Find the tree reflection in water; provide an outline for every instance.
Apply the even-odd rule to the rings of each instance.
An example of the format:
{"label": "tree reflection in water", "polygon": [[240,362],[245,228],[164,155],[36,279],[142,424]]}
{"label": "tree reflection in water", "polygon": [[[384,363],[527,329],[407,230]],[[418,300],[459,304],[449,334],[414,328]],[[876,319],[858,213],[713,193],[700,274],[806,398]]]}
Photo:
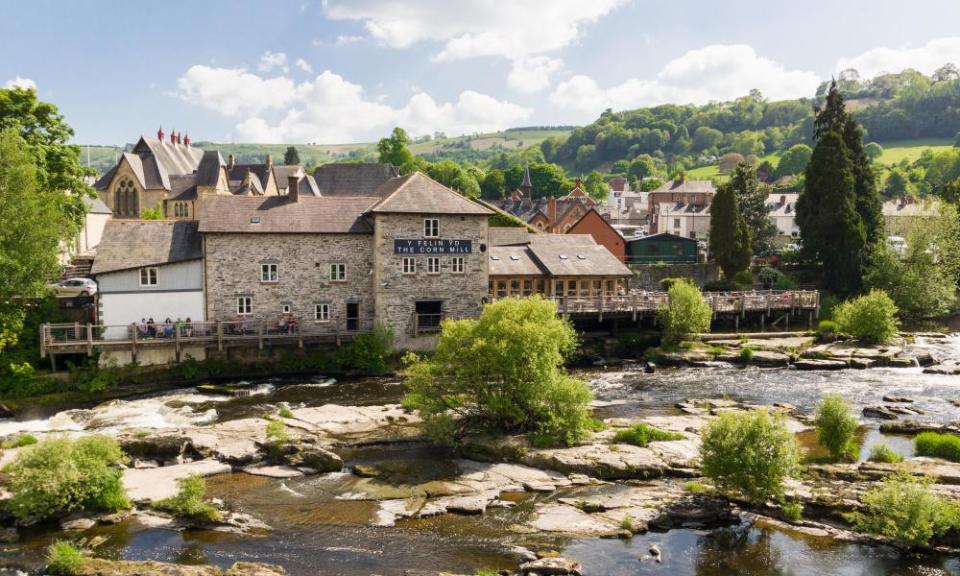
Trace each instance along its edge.
{"label": "tree reflection in water", "polygon": [[694,564],[694,573],[698,576],[728,576],[734,574],[741,576],[771,576],[792,574],[781,567],[782,553],[774,544],[772,531],[764,529],[754,529],[749,525],[746,524],[732,527],[716,529],[698,540]]}

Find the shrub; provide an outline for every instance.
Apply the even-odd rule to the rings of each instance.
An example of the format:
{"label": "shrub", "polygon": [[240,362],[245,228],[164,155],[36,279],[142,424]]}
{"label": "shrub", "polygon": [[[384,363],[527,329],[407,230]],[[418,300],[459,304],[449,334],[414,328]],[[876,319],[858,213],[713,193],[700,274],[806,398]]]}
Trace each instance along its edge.
{"label": "shrub", "polygon": [[689,481],[684,484],[684,491],[694,494],[703,494],[709,492],[710,488],[706,485],[701,482],[695,481]]}
{"label": "shrub", "polygon": [[749,363],[753,358],[754,352],[751,348],[747,346],[740,347],[739,358],[743,363]]}
{"label": "shrub", "polygon": [[854,435],[858,426],[858,422],[852,411],[850,404],[840,394],[825,394],[822,399],[817,409],[815,420],[816,435],[818,443],[827,449],[832,457],[836,460],[844,459],[855,460],[857,447],[854,441]]}
{"label": "shrub", "polygon": [[197,476],[191,476],[177,480],[179,490],[176,495],[159,501],[154,504],[155,508],[172,513],[177,516],[205,523],[214,523],[222,521],[222,514],[216,507],[204,501],[206,486],[204,478]]}
{"label": "shrub", "polygon": [[622,519],[620,525],[621,529],[630,531],[632,533],[634,529],[633,519],[631,515],[627,514]]}
{"label": "shrub", "polygon": [[3,441],[1,448],[8,449],[19,448],[39,443],[38,442],[37,438],[29,434],[23,434],[16,438],[17,439]]}
{"label": "shrub", "polygon": [[669,292],[670,288],[671,288],[676,284],[680,282],[685,282],[689,283],[692,281],[690,279],[677,277],[677,278],[672,277],[670,278],[664,278],[659,281],[660,288],[665,292]]}
{"label": "shrub", "polygon": [[773,285],[772,288],[776,290],[796,290],[798,286],[797,281],[793,278],[787,275],[783,274],[776,281]]}
{"label": "shrub", "polygon": [[275,444],[282,444],[289,441],[289,436],[286,425],[281,420],[269,420],[266,426],[265,435],[268,442]]}
{"label": "shrub", "polygon": [[279,406],[278,415],[282,418],[293,418],[294,415],[290,408],[286,404],[282,404]]}
{"label": "shrub", "polygon": [[47,559],[47,572],[53,576],[73,576],[79,573],[83,563],[83,556],[80,550],[73,543],[66,541],[56,541],[48,547],[46,559]]}
{"label": "shrub", "polygon": [[372,332],[359,335],[342,350],[342,365],[372,374],[378,374],[386,371],[388,358],[393,350],[395,340],[393,330],[377,321]]}
{"label": "shrub", "polygon": [[486,306],[479,319],[448,320],[443,323],[434,355],[416,359],[406,368],[408,393],[402,402],[405,407],[419,410],[430,438],[441,443],[453,443],[462,434],[472,431],[519,431],[534,432],[537,443],[575,444],[595,426],[587,407],[592,395],[586,387],[563,370],[563,364],[576,347],[576,334],[568,321],[557,317],[555,304],[538,296],[524,299],[505,299]]}
{"label": "shrub", "polygon": [[727,279],[722,279],[706,282],[703,286],[703,290],[707,292],[717,292],[736,291],[740,288],[734,281]]}
{"label": "shrub", "polygon": [[798,522],[802,519],[803,509],[803,505],[798,502],[793,502],[782,505],[784,519],[790,522]]}
{"label": "shrub", "polygon": [[846,517],[861,531],[882,535],[911,546],[924,545],[958,525],[958,505],[945,497],[938,495],[930,490],[933,479],[926,477],[914,477],[907,473],[901,473],[887,478],[882,485],[867,492],[860,498],[864,506],[863,511],[850,514]]}
{"label": "shrub", "polygon": [[780,279],[784,277],[783,273],[776,269],[765,265],[758,273],[757,276],[758,281],[762,284],[764,288],[769,289],[773,287]]}
{"label": "shrub", "polygon": [[705,476],[713,480],[719,488],[739,490],[748,501],[762,503],[772,499],[780,500],[783,495],[783,481],[798,470],[798,449],[794,435],[787,429],[782,414],[771,415],[761,409],[744,413],[724,412],[708,424],[703,434],[701,448],[702,469]]}
{"label": "shrub", "polygon": [[821,320],[818,324],[817,333],[816,331],[817,340],[821,342],[831,342],[835,341],[839,332],[839,325],[835,322],[831,320]]}
{"label": "shrub", "polygon": [[895,452],[885,444],[877,444],[872,447],[868,460],[872,462],[887,463],[897,463],[902,461],[903,457]]}
{"label": "shrub", "polygon": [[896,335],[899,321],[896,319],[897,307],[887,294],[880,290],[871,290],[868,294],[845,302],[839,306],[835,313],[836,320],[841,332],[863,341],[875,343],[886,343]]}
{"label": "shrub", "polygon": [[702,296],[698,288],[687,282],[680,282],[673,285],[669,291],[669,302],[658,310],[658,320],[663,328],[664,341],[676,343],[692,334],[705,332],[709,331],[712,314],[712,310],[709,304]]}
{"label": "shrub", "polygon": [[667,441],[680,440],[684,439],[684,435],[670,431],[666,431],[641,423],[630,428],[618,431],[614,437],[614,442],[621,443],[625,443],[643,447],[654,441]]}
{"label": "shrub", "polygon": [[10,505],[12,512],[20,519],[43,519],[80,510],[112,512],[130,507],[122,486],[120,465],[125,459],[116,440],[103,436],[90,436],[74,440],[63,438],[52,438],[21,450],[13,461],[3,469],[9,476],[9,489],[13,496]]}
{"label": "shrub", "polygon": [[742,270],[733,275],[733,281],[738,287],[743,288],[749,288],[753,286],[754,280],[753,274],[748,270]]}
{"label": "shrub", "polygon": [[941,458],[956,462],[960,462],[960,437],[947,434],[941,434],[933,432],[923,432],[915,437],[915,451],[917,455]]}

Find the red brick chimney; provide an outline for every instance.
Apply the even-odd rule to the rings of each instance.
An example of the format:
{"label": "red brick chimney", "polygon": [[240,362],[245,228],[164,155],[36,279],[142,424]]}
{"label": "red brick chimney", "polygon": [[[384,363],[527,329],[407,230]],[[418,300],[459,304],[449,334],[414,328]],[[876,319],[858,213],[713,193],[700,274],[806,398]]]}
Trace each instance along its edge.
{"label": "red brick chimney", "polygon": [[170,141],[171,145],[175,145],[176,143],[176,133],[175,128],[170,134]]}
{"label": "red brick chimney", "polygon": [[182,137],[181,133],[177,133],[177,144],[182,144]]}
{"label": "red brick chimney", "polygon": [[548,230],[553,231],[553,229],[557,223],[557,201],[555,197],[551,196],[548,200]]}
{"label": "red brick chimney", "polygon": [[186,133],[184,137],[183,142],[186,147],[189,147],[190,145],[190,138],[188,133]]}
{"label": "red brick chimney", "polygon": [[287,195],[290,202],[298,202],[299,198],[299,180],[297,176],[288,176],[288,191]]}
{"label": "red brick chimney", "polygon": [[162,144],[165,135],[162,129],[162,125],[161,125],[157,133],[157,138]]}

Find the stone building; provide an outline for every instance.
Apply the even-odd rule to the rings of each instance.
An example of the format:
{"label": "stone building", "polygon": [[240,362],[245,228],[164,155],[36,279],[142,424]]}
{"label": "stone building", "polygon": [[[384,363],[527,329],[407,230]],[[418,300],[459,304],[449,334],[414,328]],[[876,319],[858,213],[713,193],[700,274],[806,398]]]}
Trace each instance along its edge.
{"label": "stone building", "polygon": [[704,238],[709,232],[710,205],[716,190],[712,182],[700,180],[690,180],[681,175],[678,179],[667,182],[648,194],[649,235],[664,232],[695,238]]}

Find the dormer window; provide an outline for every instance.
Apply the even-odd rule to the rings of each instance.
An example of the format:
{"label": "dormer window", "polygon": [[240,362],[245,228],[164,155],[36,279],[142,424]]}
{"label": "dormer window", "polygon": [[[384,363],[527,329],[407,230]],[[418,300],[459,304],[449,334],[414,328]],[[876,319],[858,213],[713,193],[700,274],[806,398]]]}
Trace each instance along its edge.
{"label": "dormer window", "polygon": [[439,225],[439,219],[434,218],[424,219],[424,238],[437,238],[440,236]]}

